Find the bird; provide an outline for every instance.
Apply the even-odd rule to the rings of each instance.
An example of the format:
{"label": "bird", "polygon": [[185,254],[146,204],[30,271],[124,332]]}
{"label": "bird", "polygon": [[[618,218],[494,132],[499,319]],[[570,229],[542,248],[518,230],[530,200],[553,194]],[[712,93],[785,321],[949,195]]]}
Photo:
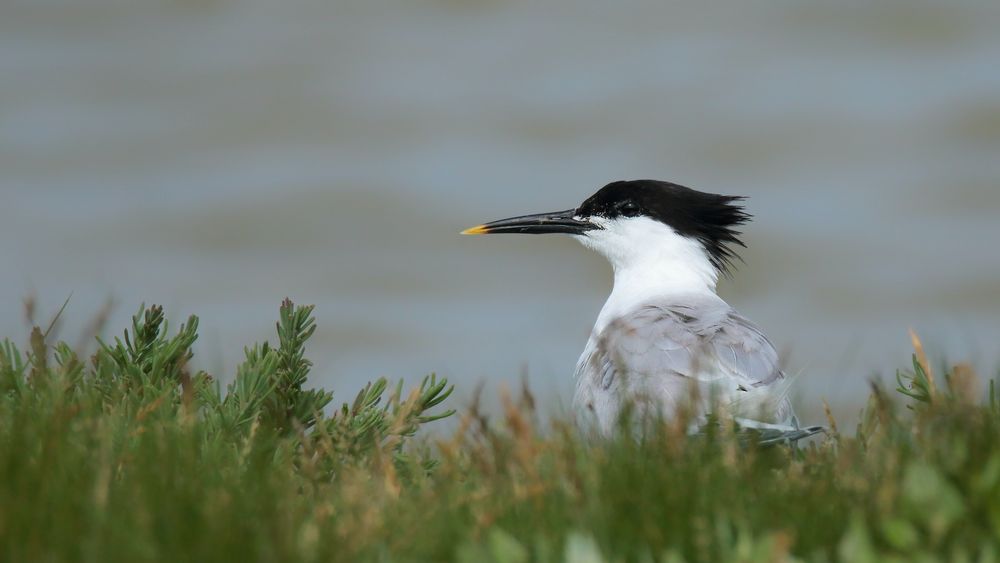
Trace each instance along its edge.
{"label": "bird", "polygon": [[717,294],[719,278],[730,277],[740,248],[746,248],[739,229],[753,218],[744,208],[745,197],[706,193],[667,181],[645,179],[610,182],[573,209],[513,217],[485,223],[462,231],[465,235],[513,233],[528,234],[567,234],[608,259],[615,275],[612,290],[599,314],[575,369],[574,411],[595,424],[601,434],[612,435],[627,407],[646,415],[673,417],[694,400],[698,405],[694,425],[706,424],[715,410],[725,410],[740,427],[759,431],[764,442],[794,441],[821,431],[820,427],[800,428],[788,396],[789,379],[781,369],[776,349],[760,327],[732,307]]}

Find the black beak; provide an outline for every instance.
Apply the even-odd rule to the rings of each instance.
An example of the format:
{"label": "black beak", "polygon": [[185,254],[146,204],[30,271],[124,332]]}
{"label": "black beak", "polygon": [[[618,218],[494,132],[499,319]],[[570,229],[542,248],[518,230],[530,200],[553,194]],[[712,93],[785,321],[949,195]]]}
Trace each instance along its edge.
{"label": "black beak", "polygon": [[499,220],[473,227],[465,230],[461,234],[469,235],[503,233],[542,234],[555,233],[580,234],[600,227],[588,221],[575,219],[576,209],[562,211],[522,216]]}

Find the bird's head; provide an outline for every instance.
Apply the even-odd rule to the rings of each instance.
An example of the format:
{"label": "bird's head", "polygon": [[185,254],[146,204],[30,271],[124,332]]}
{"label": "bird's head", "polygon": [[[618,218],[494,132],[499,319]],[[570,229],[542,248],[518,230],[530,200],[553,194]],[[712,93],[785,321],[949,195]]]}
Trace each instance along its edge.
{"label": "bird's head", "polygon": [[491,222],[464,230],[463,234],[521,233],[531,234],[563,233],[572,235],[584,244],[605,256],[617,268],[627,267],[637,261],[654,259],[665,251],[680,257],[687,255],[703,257],[718,273],[727,274],[733,260],[738,259],[734,246],[743,246],[737,227],[751,219],[740,204],[744,198],[706,193],[668,182],[654,180],[615,181],[605,186],[577,207],[563,211],[521,216]]}

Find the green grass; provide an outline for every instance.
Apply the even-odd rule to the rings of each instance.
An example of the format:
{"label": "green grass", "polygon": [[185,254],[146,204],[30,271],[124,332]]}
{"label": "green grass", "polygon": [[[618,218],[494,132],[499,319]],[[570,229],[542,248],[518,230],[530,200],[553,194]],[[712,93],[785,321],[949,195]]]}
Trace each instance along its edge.
{"label": "green grass", "polygon": [[430,377],[412,391],[375,381],[342,407],[331,411],[329,393],[304,388],[309,368],[303,349],[314,328],[311,308],[284,303],[280,310],[277,345],[250,346],[232,384],[223,391],[210,375],[190,369],[197,318],[171,332],[159,308],[142,309],[121,338],[100,344],[92,357],[83,358],[36,328],[23,352],[6,340],[0,348],[0,561],[495,561],[501,563],[527,561],[995,561],[1000,553],[1000,410],[993,392],[982,401],[973,372],[961,366],[936,382],[919,348],[911,370],[899,373],[900,394],[875,388],[855,430],[839,432],[831,419],[830,435],[801,448],[759,447],[722,425],[701,436],[687,436],[685,420],[653,423],[610,440],[587,435],[566,420],[538,426],[530,393],[503,399],[504,415],[490,421],[474,409],[459,414],[459,430],[442,438],[416,432],[420,427],[446,415],[447,383]]}

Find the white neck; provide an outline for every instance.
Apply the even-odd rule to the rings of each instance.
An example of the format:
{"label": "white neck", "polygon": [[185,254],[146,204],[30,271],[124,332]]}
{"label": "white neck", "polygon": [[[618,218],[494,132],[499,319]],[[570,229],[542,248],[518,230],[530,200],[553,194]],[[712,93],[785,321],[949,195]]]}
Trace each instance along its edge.
{"label": "white neck", "polygon": [[586,246],[598,251],[608,259],[614,270],[614,287],[599,316],[594,328],[599,333],[613,319],[653,299],[689,295],[715,295],[719,272],[712,264],[703,246],[697,241],[680,235],[664,224],[649,218],[640,217],[621,220],[605,221],[603,229],[591,231],[577,238]]}

